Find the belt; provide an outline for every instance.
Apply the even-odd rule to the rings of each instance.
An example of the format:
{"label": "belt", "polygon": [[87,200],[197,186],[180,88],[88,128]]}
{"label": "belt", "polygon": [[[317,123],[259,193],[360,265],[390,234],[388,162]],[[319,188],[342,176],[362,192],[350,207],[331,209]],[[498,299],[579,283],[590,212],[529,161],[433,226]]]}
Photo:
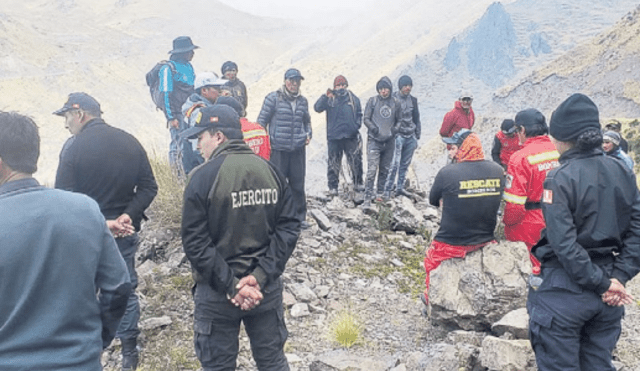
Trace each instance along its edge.
{"label": "belt", "polygon": [[524,206],[525,206],[525,210],[530,210],[541,209],[541,202],[526,202]]}

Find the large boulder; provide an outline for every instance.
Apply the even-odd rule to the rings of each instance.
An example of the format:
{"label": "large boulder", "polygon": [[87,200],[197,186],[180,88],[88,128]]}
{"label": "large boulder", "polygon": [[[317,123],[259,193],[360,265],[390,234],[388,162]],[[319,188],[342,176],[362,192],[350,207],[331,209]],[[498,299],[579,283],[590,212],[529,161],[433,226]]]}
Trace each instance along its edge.
{"label": "large boulder", "polygon": [[535,355],[528,340],[507,340],[490,336],[486,336],[483,342],[480,357],[481,364],[490,371],[533,371],[537,370],[535,362]]}
{"label": "large boulder", "polygon": [[466,330],[486,331],[506,314],[516,309],[525,307],[527,290],[526,280],[531,269],[527,249],[523,243],[504,242],[489,245],[480,250],[470,253],[463,259],[456,258],[445,261],[431,273],[429,300],[431,307],[431,317],[434,322]]}

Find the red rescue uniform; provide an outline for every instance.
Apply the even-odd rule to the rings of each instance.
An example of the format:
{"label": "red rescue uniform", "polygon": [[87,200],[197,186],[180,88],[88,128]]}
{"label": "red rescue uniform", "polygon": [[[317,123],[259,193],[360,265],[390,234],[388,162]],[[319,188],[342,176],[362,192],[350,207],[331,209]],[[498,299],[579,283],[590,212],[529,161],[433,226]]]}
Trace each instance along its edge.
{"label": "red rescue uniform", "polygon": [[500,155],[499,153],[500,163],[505,166],[508,166],[511,156],[517,151],[523,148],[519,141],[519,139],[517,135],[508,136],[501,131],[496,134],[496,138],[500,143]]}
{"label": "red rescue uniform", "polygon": [[[505,191],[503,197],[506,202],[503,221],[505,225],[505,237],[511,241],[521,241],[525,243],[529,251],[539,241],[541,231],[546,227],[540,204],[543,192],[543,184],[548,171],[559,166],[559,154],[548,136],[543,135],[529,138],[523,143],[523,148],[515,152],[511,157],[508,165]],[[530,254],[534,274],[540,274],[540,263],[534,256]]]}
{"label": "red rescue uniform", "polygon": [[256,123],[249,122],[246,118],[242,117],[240,120],[244,140],[254,152],[256,154],[266,160],[270,160],[271,149],[269,137],[264,127]]}

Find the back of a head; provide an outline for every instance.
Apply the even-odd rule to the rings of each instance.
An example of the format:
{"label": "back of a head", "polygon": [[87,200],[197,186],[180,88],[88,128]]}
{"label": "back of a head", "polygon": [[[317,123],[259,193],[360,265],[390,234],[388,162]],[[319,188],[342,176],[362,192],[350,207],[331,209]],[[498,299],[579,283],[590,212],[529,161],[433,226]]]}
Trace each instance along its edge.
{"label": "back of a head", "polygon": [[561,103],[551,116],[550,125],[550,133],[552,137],[561,142],[570,142],[575,143],[576,147],[583,151],[589,151],[602,145],[603,139],[599,121],[599,115],[598,108],[588,96],[578,93],[571,96]]}
{"label": "back of a head", "polygon": [[228,96],[222,96],[217,99],[216,104],[229,106],[229,107],[233,108],[240,117],[244,116],[243,115],[244,110],[240,102],[236,99],[232,97]]}
{"label": "back of a head", "polygon": [[26,174],[32,174],[36,172],[40,148],[40,139],[37,126],[31,118],[14,112],[0,112],[0,157],[4,163],[14,170]]}
{"label": "back of a head", "polygon": [[536,109],[532,108],[518,112],[515,117],[515,123],[516,127],[521,127],[525,128],[526,136],[527,138],[532,137],[544,135],[548,133],[548,127],[546,123],[546,119],[542,113]]}

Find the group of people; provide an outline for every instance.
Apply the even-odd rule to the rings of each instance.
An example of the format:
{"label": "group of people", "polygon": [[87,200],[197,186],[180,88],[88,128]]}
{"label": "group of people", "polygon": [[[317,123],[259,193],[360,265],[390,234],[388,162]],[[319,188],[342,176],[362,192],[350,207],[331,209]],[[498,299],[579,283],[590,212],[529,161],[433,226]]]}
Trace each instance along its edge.
{"label": "group of people", "polygon": [[[442,209],[441,224],[425,256],[426,289],[421,299],[429,305],[430,272],[446,259],[460,257],[493,243],[501,202],[505,203],[503,217],[506,239],[526,243],[532,265],[528,303],[531,341],[540,370],[613,370],[611,354],[620,333],[624,305],[634,300],[623,286],[640,271],[640,197],[632,167],[620,150],[625,144],[615,123],[601,132],[597,106],[586,96],[574,93],[555,110],[548,125],[542,112],[530,108],[503,122],[494,142],[493,161],[486,160],[479,135],[472,131],[475,119],[471,94],[464,91],[444,118],[440,133],[452,160],[436,174],[428,202]],[[14,211],[1,213],[0,288],[0,368],[8,370],[101,370],[100,353],[117,336],[122,344],[122,370],[135,370],[138,364],[139,310],[135,261],[140,225],[158,189],[146,152],[134,137],[105,123],[98,101],[86,93],[72,93],[55,115],[61,116],[72,135],[62,148],[54,189],[41,186],[34,178],[40,145],[39,130],[31,118],[15,113],[0,112],[0,209]],[[165,102],[163,109],[171,133],[170,162],[188,174],[184,195],[181,234],[184,251],[194,272],[194,341],[196,354],[204,370],[235,369],[240,327],[244,323],[258,370],[289,370],[283,347],[288,335],[284,320],[282,274],[306,221],[305,178],[306,146],[313,137],[307,100],[299,91],[304,76],[295,67],[285,71],[283,87],[266,96],[256,123],[246,121],[247,90],[237,76],[238,66],[226,61],[221,68],[224,79],[210,71],[195,76],[190,62],[197,47],[185,36],[174,39],[170,61],[162,65],[158,75]],[[338,195],[342,156],[346,155],[354,188],[365,208],[375,199],[410,195],[405,188],[407,171],[421,135],[420,115],[410,76],[400,76],[395,94],[389,77],[381,78],[363,113],[359,98],[348,89],[348,80],[340,74],[314,104],[316,112],[327,112],[328,172],[329,195]],[[363,182],[361,123],[367,127],[367,174]]]}
{"label": "group of people", "polygon": [[[620,334],[624,305],[634,302],[624,285],[640,272],[640,198],[632,163],[621,148],[620,123],[616,122],[601,129],[597,106],[587,96],[577,93],[562,102],[553,113],[548,125],[543,114],[535,109],[522,110],[512,119],[504,120],[494,142],[491,161],[485,160],[479,138],[464,119],[446,125],[446,118],[440,133],[453,162],[438,171],[429,196],[429,203],[442,209],[441,225],[426,253],[424,264],[426,275],[426,288],[421,298],[427,308],[429,304],[430,274],[445,259],[465,257],[467,253],[496,242],[494,234],[502,201],[504,204],[503,221],[506,240],[524,242],[529,251],[532,265],[527,304],[530,340],[539,370],[613,370],[612,353]],[[457,111],[458,115],[466,113],[469,119],[470,111]],[[462,101],[453,109],[464,109]]]}

